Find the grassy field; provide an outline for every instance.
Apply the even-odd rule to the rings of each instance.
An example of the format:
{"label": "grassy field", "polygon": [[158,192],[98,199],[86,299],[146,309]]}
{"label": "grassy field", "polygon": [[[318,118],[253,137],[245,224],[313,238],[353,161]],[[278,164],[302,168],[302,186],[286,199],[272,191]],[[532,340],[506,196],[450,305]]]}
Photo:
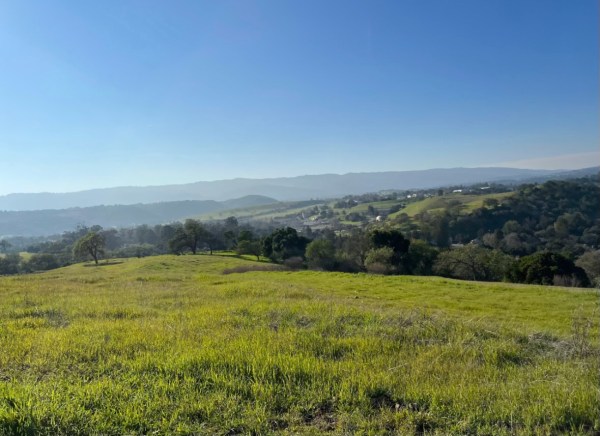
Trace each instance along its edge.
{"label": "grassy field", "polygon": [[440,211],[448,207],[452,201],[459,202],[462,207],[464,212],[470,212],[478,208],[482,207],[485,199],[495,199],[500,201],[513,195],[513,192],[500,193],[479,195],[458,194],[448,194],[441,197],[432,197],[408,204],[407,207],[391,216],[396,216],[404,212],[411,217],[426,211],[431,212]]}
{"label": "grassy field", "polygon": [[348,209],[344,209],[346,213],[351,212],[359,212],[364,213],[368,211],[368,207],[371,206],[378,210],[387,210],[394,206],[402,204],[404,202],[401,200],[385,200],[383,201],[379,201],[364,203],[358,205]]}
{"label": "grassy field", "polygon": [[96,267],[82,264],[41,274],[0,278],[0,434],[501,434],[598,434],[600,430],[599,295],[597,290],[467,282],[436,278],[371,276],[303,271],[253,271],[255,267],[270,268],[270,264],[224,256],[192,255],[132,259]]}
{"label": "grassy field", "polygon": [[222,211],[208,213],[196,216],[196,218],[206,220],[222,220],[228,217],[233,216],[240,218],[249,218],[266,221],[291,215],[298,215],[305,211],[310,209],[316,205],[322,205],[326,203],[319,201],[303,201],[301,202],[280,202],[272,204],[256,206],[238,209],[233,209]]}

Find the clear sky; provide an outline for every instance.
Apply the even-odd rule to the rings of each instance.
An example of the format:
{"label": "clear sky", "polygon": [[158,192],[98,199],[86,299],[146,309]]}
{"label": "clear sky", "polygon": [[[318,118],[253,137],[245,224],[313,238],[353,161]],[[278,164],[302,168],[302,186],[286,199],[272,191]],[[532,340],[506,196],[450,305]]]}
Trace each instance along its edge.
{"label": "clear sky", "polygon": [[537,168],[574,168],[599,165],[598,1],[594,0],[340,0],[201,1],[125,0],[3,0],[0,6],[0,192],[72,191],[96,187],[167,184],[241,177],[257,178],[309,174],[419,169],[463,166],[508,165]]}

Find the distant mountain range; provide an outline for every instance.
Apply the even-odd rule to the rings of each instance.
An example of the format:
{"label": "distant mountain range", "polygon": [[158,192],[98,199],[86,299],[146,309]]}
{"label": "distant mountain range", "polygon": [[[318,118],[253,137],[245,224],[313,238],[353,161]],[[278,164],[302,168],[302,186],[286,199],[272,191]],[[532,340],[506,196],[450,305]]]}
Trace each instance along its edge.
{"label": "distant mountain range", "polygon": [[56,234],[73,229],[78,225],[100,225],[104,227],[126,227],[144,224],[152,225],[181,220],[207,213],[276,203],[280,201],[306,200],[312,198],[336,198],[351,194],[360,194],[385,190],[427,189],[440,187],[467,185],[483,182],[513,183],[540,182],[550,179],[570,178],[598,174],[600,166],[574,171],[527,170],[504,168],[474,168],[436,169],[419,171],[313,175],[287,178],[267,179],[238,179],[163,186],[110,188],[67,193],[12,194],[0,197],[0,236],[38,236]]}
{"label": "distant mountain range", "polygon": [[575,171],[535,170],[504,168],[459,168],[410,171],[313,175],[284,178],[258,179],[235,179],[175,185],[137,187],[117,187],[66,193],[41,193],[11,194],[0,197],[0,210],[13,211],[59,209],[105,205],[129,205],[148,203],[200,200],[224,201],[253,195],[260,195],[283,201],[291,201],[315,198],[335,198],[350,194],[360,194],[385,190],[427,189],[444,186],[463,185],[485,182],[519,183],[528,180],[543,180],[556,177],[574,177],[578,174],[583,175],[597,173],[600,168],[596,167]]}
{"label": "distant mountain range", "polygon": [[242,198],[220,202],[211,200],[166,202],[147,204],[96,206],[81,208],[54,209],[30,211],[0,211],[0,237],[13,235],[26,236],[37,236],[59,234],[65,231],[74,229],[79,225],[100,225],[105,228],[116,227],[127,227],[144,224],[153,225],[176,221],[206,213],[255,206],[277,203],[277,200],[263,196],[247,196]]}

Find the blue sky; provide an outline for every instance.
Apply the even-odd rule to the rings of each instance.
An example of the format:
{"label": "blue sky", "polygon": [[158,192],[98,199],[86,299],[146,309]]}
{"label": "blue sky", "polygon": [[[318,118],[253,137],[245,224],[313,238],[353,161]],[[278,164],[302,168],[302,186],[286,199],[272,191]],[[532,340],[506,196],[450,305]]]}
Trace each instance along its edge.
{"label": "blue sky", "polygon": [[599,165],[598,2],[591,0],[452,0],[335,1],[331,0],[107,1],[0,1],[0,193],[51,191],[61,192],[108,186],[169,184],[240,177],[259,178],[308,174],[421,169],[442,167],[504,165],[538,168],[572,168]]}

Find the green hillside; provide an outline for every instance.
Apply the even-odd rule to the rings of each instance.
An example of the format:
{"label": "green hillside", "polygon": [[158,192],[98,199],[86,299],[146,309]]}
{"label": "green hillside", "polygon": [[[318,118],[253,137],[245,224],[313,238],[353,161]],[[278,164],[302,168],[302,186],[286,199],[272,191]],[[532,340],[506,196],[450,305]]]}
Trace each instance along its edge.
{"label": "green hillside", "polygon": [[222,220],[230,216],[234,216],[238,218],[248,218],[261,220],[265,220],[299,214],[303,211],[308,209],[313,206],[323,204],[322,201],[307,200],[298,202],[280,202],[269,204],[239,208],[223,211],[213,212],[202,214],[197,216],[198,219],[211,220]]}
{"label": "green hillside", "polygon": [[512,192],[506,192],[504,193],[499,193],[480,195],[474,195],[455,193],[457,194],[449,194],[439,197],[431,197],[418,201],[410,203],[402,210],[392,216],[404,213],[411,217],[426,211],[431,212],[444,209],[453,204],[459,204],[466,213],[482,207],[486,199],[495,199],[500,201],[515,194]]}
{"label": "green hillside", "polygon": [[267,220],[299,216],[304,212],[307,218],[311,215],[311,211],[315,206],[320,207],[326,206],[333,209],[334,216],[345,224],[360,224],[346,221],[344,217],[349,213],[366,213],[371,205],[375,210],[386,212],[395,206],[407,205],[402,209],[389,215],[392,219],[400,214],[405,213],[412,217],[425,211],[432,212],[445,209],[453,204],[460,204],[464,213],[469,212],[481,207],[486,199],[495,199],[500,201],[515,194],[512,192],[479,195],[469,194],[447,194],[440,197],[436,196],[419,200],[415,199],[410,200],[400,199],[362,202],[355,206],[337,210],[334,205],[339,200],[331,201],[323,201],[313,200],[301,202],[284,202],[220,211],[209,212],[196,217],[207,220],[220,220],[233,216],[244,219]]}
{"label": "green hillside", "polygon": [[340,273],[272,271],[276,266],[228,256],[188,255],[124,260],[97,267],[81,264],[41,274],[0,278],[0,434],[508,434],[597,434],[600,430],[598,290],[467,282],[432,277],[353,275]]}

